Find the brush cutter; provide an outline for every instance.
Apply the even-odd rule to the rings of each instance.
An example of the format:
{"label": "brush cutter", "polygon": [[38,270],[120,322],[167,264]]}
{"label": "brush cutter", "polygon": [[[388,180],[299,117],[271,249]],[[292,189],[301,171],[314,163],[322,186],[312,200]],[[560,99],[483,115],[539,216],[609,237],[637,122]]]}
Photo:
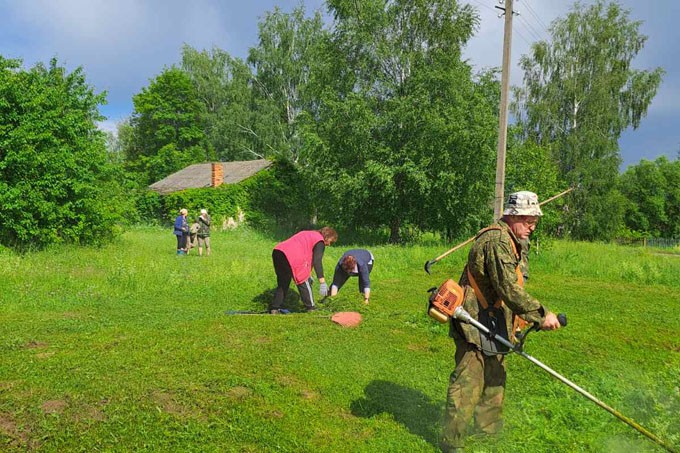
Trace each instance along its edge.
{"label": "brush cutter", "polygon": [[[452,253],[468,244],[474,240],[476,236],[474,236],[457,245],[435,258],[426,262],[424,266],[425,271],[429,274],[431,274],[430,270],[431,266],[435,264],[444,258]],[[574,190],[574,186],[540,203],[539,202],[539,206],[542,206],[552,201],[561,197]]]}
{"label": "brush cutter", "polygon": [[[514,344],[501,336],[491,331],[485,326],[471,317],[469,313],[461,306],[457,306],[454,310],[452,316],[459,321],[472,325],[485,335],[509,348],[509,351],[520,355],[552,376],[587,398],[619,419],[647,437],[663,448],[672,453],[678,453],[678,451],[666,443],[661,439],[631,419],[623,415],[614,409],[598,399],[574,383],[526,353],[522,350],[523,344],[527,334],[533,330],[539,330],[538,325],[534,325],[524,334],[519,343]],[[566,326],[566,316],[562,314],[557,315],[561,325]]]}

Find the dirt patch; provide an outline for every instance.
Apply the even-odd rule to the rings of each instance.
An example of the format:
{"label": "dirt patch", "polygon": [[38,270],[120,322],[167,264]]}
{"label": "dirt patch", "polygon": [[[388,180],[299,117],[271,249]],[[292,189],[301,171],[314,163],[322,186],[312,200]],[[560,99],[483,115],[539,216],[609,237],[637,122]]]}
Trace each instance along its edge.
{"label": "dirt patch", "polygon": [[413,352],[419,351],[423,352],[429,350],[429,346],[426,344],[416,344],[412,343],[407,346],[408,351],[415,351]]}
{"label": "dirt patch", "polygon": [[164,392],[155,391],[152,395],[152,399],[157,406],[159,408],[165,412],[176,415],[183,416],[187,416],[187,411],[184,406],[177,402],[172,395]]}
{"label": "dirt patch", "polygon": [[17,436],[18,432],[17,424],[8,416],[4,414],[0,414],[0,432],[5,435],[13,438]]}
{"label": "dirt patch", "polygon": [[5,390],[9,390],[15,387],[17,381],[0,381],[0,391]]}
{"label": "dirt patch", "polygon": [[100,409],[94,406],[86,406],[78,410],[78,413],[75,418],[76,422],[80,423],[89,424],[104,421],[108,418],[107,417],[104,412]]}
{"label": "dirt patch", "polygon": [[45,402],[41,406],[41,410],[46,414],[62,414],[68,405],[66,401],[62,400],[50,400]]}
{"label": "dirt patch", "polygon": [[28,432],[24,430],[21,430],[15,420],[10,415],[6,414],[0,413],[0,434],[4,435],[13,440],[8,444],[14,447],[32,448],[29,444],[29,439]]}
{"label": "dirt patch", "polygon": [[285,387],[296,387],[301,386],[299,379],[293,376],[281,375],[280,375],[276,377],[276,381],[280,386]]}
{"label": "dirt patch", "polygon": [[28,349],[41,349],[46,348],[50,345],[44,342],[34,341],[29,341],[24,347]]}
{"label": "dirt patch", "polygon": [[241,386],[233,387],[226,392],[226,395],[230,398],[236,400],[241,401],[247,398],[253,394],[252,390],[246,387]]}
{"label": "dirt patch", "polygon": [[277,410],[274,410],[270,411],[265,414],[265,418],[272,419],[280,419],[284,417],[284,415],[281,411]]}
{"label": "dirt patch", "polygon": [[254,340],[254,342],[257,344],[268,344],[272,343],[272,339],[268,337],[259,337]]}
{"label": "dirt patch", "polygon": [[45,359],[50,357],[54,355],[56,353],[52,352],[44,352],[40,353],[37,353],[35,356],[36,358],[41,359]]}
{"label": "dirt patch", "polygon": [[338,416],[342,419],[347,420],[356,420],[357,416],[352,413],[352,412],[345,409],[342,409],[338,412]]}
{"label": "dirt patch", "polygon": [[663,342],[662,344],[664,348],[673,352],[680,352],[680,344],[676,344],[668,342]]}
{"label": "dirt patch", "polygon": [[301,391],[300,390],[299,394],[303,399],[310,400],[315,400],[319,398],[319,394],[313,390],[305,389]]}
{"label": "dirt patch", "polygon": [[66,319],[79,319],[81,318],[81,314],[77,312],[65,312],[61,315]]}

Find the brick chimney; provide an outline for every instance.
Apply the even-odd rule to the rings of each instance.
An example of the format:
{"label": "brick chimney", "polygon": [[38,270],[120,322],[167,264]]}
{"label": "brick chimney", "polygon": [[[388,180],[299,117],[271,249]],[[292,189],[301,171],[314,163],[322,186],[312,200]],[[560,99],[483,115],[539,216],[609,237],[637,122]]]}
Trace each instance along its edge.
{"label": "brick chimney", "polygon": [[217,187],[223,184],[224,180],[223,165],[218,162],[212,162],[211,179],[211,187]]}

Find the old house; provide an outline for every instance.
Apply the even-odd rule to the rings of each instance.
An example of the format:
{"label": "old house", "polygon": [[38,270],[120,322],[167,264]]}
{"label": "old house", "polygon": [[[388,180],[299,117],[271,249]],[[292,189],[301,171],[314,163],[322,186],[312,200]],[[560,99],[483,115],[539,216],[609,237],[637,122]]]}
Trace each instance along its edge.
{"label": "old house", "polygon": [[150,185],[148,188],[162,195],[192,188],[200,188],[217,187],[223,184],[234,184],[244,180],[265,169],[271,166],[271,161],[264,159],[258,160],[226,162],[200,163],[191,165],[181,170],[170,175],[165,178]]}

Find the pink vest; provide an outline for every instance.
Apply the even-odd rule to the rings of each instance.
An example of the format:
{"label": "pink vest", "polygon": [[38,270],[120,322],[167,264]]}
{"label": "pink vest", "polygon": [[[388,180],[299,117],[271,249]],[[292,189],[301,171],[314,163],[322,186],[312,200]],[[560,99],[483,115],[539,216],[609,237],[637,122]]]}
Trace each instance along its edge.
{"label": "pink vest", "polygon": [[274,249],[283,252],[287,259],[291,267],[294,279],[296,284],[300,284],[307,280],[311,274],[313,254],[313,248],[318,242],[323,241],[323,235],[317,231],[310,230],[299,232],[288,239],[276,245]]}

